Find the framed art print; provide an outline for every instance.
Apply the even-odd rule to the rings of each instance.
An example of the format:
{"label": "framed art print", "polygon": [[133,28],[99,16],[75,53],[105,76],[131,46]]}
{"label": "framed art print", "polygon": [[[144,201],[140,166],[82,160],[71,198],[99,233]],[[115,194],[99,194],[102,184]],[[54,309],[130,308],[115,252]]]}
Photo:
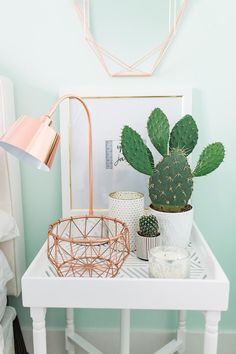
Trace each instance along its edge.
{"label": "framed art print", "polygon": [[[82,89],[60,91],[60,95],[71,93],[78,95],[83,98],[90,110],[92,123],[93,145],[93,154],[94,208],[97,214],[105,213],[108,205],[108,194],[115,191],[135,191],[144,193],[146,207],[149,203],[148,190],[148,176],[143,175],[132,168],[124,159],[121,148],[120,139],[122,129],[124,125],[129,125],[139,133],[153,153],[156,163],[160,158],[159,154],[151,144],[147,134],[146,126],[148,117],[154,108],[159,107],[165,112],[172,126],[185,114],[191,114],[191,90],[168,90],[161,92],[149,91],[139,92],[135,89],[130,91],[114,90]],[[61,104],[60,117],[61,153],[63,216],[85,213],[88,208],[89,193],[88,188],[88,122],[82,106],[75,100],[67,100]]]}

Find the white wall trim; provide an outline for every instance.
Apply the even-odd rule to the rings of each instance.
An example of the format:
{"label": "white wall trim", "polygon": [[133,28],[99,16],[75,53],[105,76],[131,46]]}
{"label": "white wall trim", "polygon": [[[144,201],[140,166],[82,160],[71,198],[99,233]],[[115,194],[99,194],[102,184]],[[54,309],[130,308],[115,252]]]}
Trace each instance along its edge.
{"label": "white wall trim", "polygon": [[[147,330],[134,329],[131,333],[131,350],[130,354],[152,354],[159,348],[173,338],[175,334],[174,332]],[[119,354],[119,332],[115,329],[97,330],[90,329],[85,331],[81,331],[79,335],[82,335],[92,343],[105,354]],[[46,354],[65,354],[64,331],[61,329],[51,329],[47,331],[48,353]],[[236,331],[232,331],[230,332],[221,332],[219,336],[219,344],[218,353],[225,354],[235,354],[236,342]],[[186,354],[200,354],[203,350],[203,332],[199,332],[187,331],[187,343]],[[24,328],[23,333],[27,348],[29,353],[33,353],[32,342],[32,330]],[[78,348],[75,354],[87,354],[86,352]]]}

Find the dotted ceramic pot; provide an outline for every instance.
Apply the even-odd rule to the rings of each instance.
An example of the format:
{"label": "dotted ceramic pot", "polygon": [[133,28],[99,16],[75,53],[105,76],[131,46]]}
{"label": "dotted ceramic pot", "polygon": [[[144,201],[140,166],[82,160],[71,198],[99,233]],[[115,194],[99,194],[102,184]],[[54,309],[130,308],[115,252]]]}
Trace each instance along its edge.
{"label": "dotted ceramic pot", "polygon": [[110,193],[109,198],[109,217],[118,219],[126,223],[128,227],[130,236],[130,243],[131,251],[135,251],[135,236],[137,231],[139,227],[138,222],[139,224],[139,219],[144,213],[144,195],[138,192],[122,191],[118,191],[116,192]]}

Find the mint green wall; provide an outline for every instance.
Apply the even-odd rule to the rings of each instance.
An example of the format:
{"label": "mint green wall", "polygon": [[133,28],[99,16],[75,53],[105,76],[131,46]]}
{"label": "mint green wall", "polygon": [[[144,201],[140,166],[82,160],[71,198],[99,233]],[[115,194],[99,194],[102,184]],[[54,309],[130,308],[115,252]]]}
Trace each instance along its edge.
{"label": "mint green wall", "polygon": [[[221,325],[222,329],[236,329],[235,276],[235,254],[236,250],[235,237],[234,202],[236,198],[236,155],[235,151],[236,111],[236,54],[235,41],[236,25],[235,20],[236,4],[234,0],[223,1],[219,0],[190,0],[184,20],[176,39],[155,75],[149,78],[109,78],[105,73],[83,39],[79,22],[72,5],[72,1],[64,0],[22,0],[0,0],[0,74],[11,78],[15,86],[15,97],[17,116],[26,113],[36,116],[46,111],[57,97],[59,88],[90,85],[116,87],[152,87],[157,90],[166,87],[193,87],[193,112],[200,129],[200,147],[214,140],[222,140],[226,147],[226,159],[223,167],[213,174],[197,181],[194,194],[195,217],[198,224],[225,270],[231,281],[231,298],[230,309],[223,317]],[[54,168],[49,174],[40,173],[25,165],[21,167],[23,194],[27,263],[29,264],[45,240],[48,224],[61,215],[60,180],[60,164],[58,156]],[[77,318],[79,326],[90,327],[103,326],[110,327],[118,325],[119,317],[118,311],[96,311],[96,317],[93,311],[82,310]],[[136,311],[133,315],[133,327],[172,327],[175,315],[145,311]],[[47,312],[50,326],[63,326],[64,314],[62,310],[51,311]],[[14,302],[17,306],[22,324],[26,326],[30,325],[29,312],[21,308],[20,301]],[[201,316],[191,313],[189,327],[198,329],[203,323]],[[148,10],[142,20],[143,30],[150,39]],[[104,7],[104,20],[110,15]],[[143,45],[136,41],[130,48]],[[120,25],[121,36],[126,35]],[[148,296],[143,288],[142,296]],[[151,14],[155,12],[152,7]]]}

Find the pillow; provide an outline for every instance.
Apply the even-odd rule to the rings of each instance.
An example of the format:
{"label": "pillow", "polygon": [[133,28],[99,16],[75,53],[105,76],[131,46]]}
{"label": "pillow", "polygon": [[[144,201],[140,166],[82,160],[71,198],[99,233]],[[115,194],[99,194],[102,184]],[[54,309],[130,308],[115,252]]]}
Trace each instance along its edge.
{"label": "pillow", "polygon": [[[0,291],[0,321],[1,321],[4,315],[5,309],[6,309],[7,299],[7,289],[6,287],[2,290],[4,291]],[[1,349],[1,345],[0,343],[0,347]],[[1,339],[0,341],[1,344]],[[0,337],[1,338],[1,334]]]}
{"label": "pillow", "polygon": [[0,209],[0,242],[6,241],[14,238],[18,236],[19,236],[19,231],[15,220],[13,216]]}
{"label": "pillow", "polygon": [[14,276],[14,275],[3,252],[0,249],[0,292],[3,291],[8,281],[12,279]]}

